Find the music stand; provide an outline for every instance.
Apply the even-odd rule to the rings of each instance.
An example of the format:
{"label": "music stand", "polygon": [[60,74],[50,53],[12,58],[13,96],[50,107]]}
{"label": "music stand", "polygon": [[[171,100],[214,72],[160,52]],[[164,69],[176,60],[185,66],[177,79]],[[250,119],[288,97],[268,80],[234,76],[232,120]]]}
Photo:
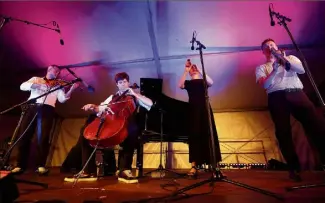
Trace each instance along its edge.
{"label": "music stand", "polygon": [[181,174],[168,169],[165,169],[162,164],[162,157],[163,151],[162,153],[163,143],[163,137],[167,135],[163,133],[163,114],[167,113],[162,108],[158,107],[158,110],[160,114],[160,133],[154,132],[156,131],[151,131],[147,129],[148,113],[149,112],[146,112],[145,119],[145,128],[142,133],[142,135],[146,134],[147,135],[160,135],[160,163],[157,169],[150,171],[144,174],[145,175],[154,173],[159,172],[161,177],[163,176],[164,172],[169,172],[175,174],[179,176],[184,176]]}

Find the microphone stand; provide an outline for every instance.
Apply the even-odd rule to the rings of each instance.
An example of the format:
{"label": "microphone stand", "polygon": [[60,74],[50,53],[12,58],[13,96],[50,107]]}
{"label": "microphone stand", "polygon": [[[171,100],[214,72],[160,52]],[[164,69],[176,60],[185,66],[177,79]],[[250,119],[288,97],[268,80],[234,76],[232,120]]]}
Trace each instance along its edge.
{"label": "microphone stand", "polygon": [[[6,148],[9,149],[10,149],[13,143],[15,142],[17,135],[19,129],[23,118],[24,118],[25,113],[27,109],[23,105],[21,108],[22,110],[20,118],[16,127],[12,136],[10,140],[7,144]],[[5,153],[3,157],[0,157],[0,162],[2,165],[0,164],[0,171],[3,168],[7,170],[10,170],[10,165],[6,166],[7,162],[8,162],[8,158],[3,158],[7,156],[9,157],[11,153]],[[36,116],[35,114],[35,118],[31,120],[33,120],[37,117]],[[3,164],[2,162],[3,160]]]}
{"label": "microphone stand", "polygon": [[17,107],[21,106],[25,104],[31,103],[37,100],[37,99],[47,95],[64,87],[69,86],[77,82],[81,81],[81,79],[80,78],[76,78],[76,79],[63,85],[58,86],[58,87],[51,90],[41,95],[30,100],[27,100],[21,103],[15,105],[1,112],[0,111],[0,115],[2,115],[12,110]]}
{"label": "microphone stand", "polygon": [[[306,60],[302,52],[298,46],[297,45],[287,25],[286,21],[291,22],[291,19],[285,16],[278,13],[271,11],[272,15],[275,15],[279,22],[278,23],[281,27],[281,25],[284,27],[288,34],[296,50],[300,55],[300,56],[302,59],[302,64],[312,85],[322,106],[323,107],[325,107],[325,105],[322,97],[319,91],[310,71]],[[322,183],[318,184],[312,184],[289,187],[285,187],[287,191],[291,191],[299,189],[304,189],[309,188],[320,187],[325,186],[325,183]]]}
{"label": "microphone stand", "polygon": [[286,21],[291,22],[291,19],[278,13],[272,11],[271,14],[277,16],[275,17],[279,20],[278,24],[283,26],[287,32],[297,52],[299,53],[302,60],[302,64],[312,85],[316,93],[322,107],[325,107],[325,104],[323,99],[321,95],[313,78],[308,65],[307,61],[302,52],[296,43],[287,25]]}
{"label": "microphone stand", "polygon": [[3,19],[1,23],[0,24],[0,29],[1,31],[2,27],[8,23],[10,18],[6,17],[3,17]]}
{"label": "microphone stand", "polygon": [[[52,28],[39,24],[24,20],[19,19],[6,16],[0,14],[0,17],[4,19],[2,23],[1,21],[0,27],[0,31],[2,27],[11,21],[15,21],[25,23],[28,25],[32,25],[40,27],[51,30],[55,31],[60,34],[61,33],[60,29],[56,29]],[[52,22],[54,26],[58,26],[59,25],[55,22],[57,21],[52,21]]]}
{"label": "microphone stand", "polygon": [[212,173],[210,178],[194,184],[188,186],[178,190],[174,192],[170,195],[166,197],[163,197],[162,199],[174,197],[187,191],[198,187],[205,184],[210,183],[211,191],[213,191],[215,181],[216,182],[225,182],[245,188],[251,190],[267,195],[274,197],[278,199],[282,199],[283,198],[274,193],[254,187],[238,182],[233,181],[228,179],[224,177],[220,170],[219,165],[216,164],[215,147],[215,143],[213,135],[213,130],[211,118],[211,114],[209,100],[205,70],[203,60],[203,53],[202,49],[206,49],[206,48],[199,40],[198,42],[195,38],[191,40],[195,41],[198,47],[196,50],[199,50],[202,69],[204,87],[205,95],[205,106],[208,116],[209,125],[210,139],[210,143],[209,143],[211,163],[212,164],[211,169]]}
{"label": "microphone stand", "polygon": [[83,173],[85,169],[88,165],[90,161],[94,155],[98,148],[99,142],[100,142],[99,135],[100,132],[104,123],[105,123],[106,117],[105,112],[104,115],[101,115],[100,122],[96,133],[96,137],[97,141],[96,145],[93,150],[91,154],[87,160],[83,167],[79,172],[79,174],[78,172],[75,176],[74,184],[73,182],[72,188],[74,188],[77,183],[79,179]]}
{"label": "microphone stand", "polygon": [[[37,97],[23,102],[15,105],[1,112],[0,111],[0,115],[2,115],[12,110],[17,107],[34,102],[39,98],[43,97],[66,86],[72,85],[73,84],[81,80],[82,79],[78,78],[77,79],[53,89]],[[7,162],[12,150],[17,144],[20,140],[23,133],[18,140],[12,144],[10,144],[10,148],[9,148],[4,156],[4,158],[0,159],[0,169],[2,169]],[[48,188],[48,184],[31,181],[16,179],[14,180],[18,183],[23,183],[40,186],[44,188]],[[20,122],[19,122],[17,127],[16,128],[17,130],[20,126],[21,122]],[[13,136],[15,136],[16,133],[15,132]],[[14,138],[12,138],[11,141],[12,142]],[[21,121],[22,118],[20,118],[20,121]],[[35,114],[34,119],[36,116]]]}
{"label": "microphone stand", "polygon": [[144,174],[145,176],[149,174],[152,176],[152,174],[158,173],[161,179],[164,175],[165,177],[165,172],[173,173],[174,174],[178,176],[183,176],[182,174],[175,172],[171,170],[167,169],[164,168],[162,163],[163,147],[163,140],[165,133],[164,135],[163,128],[163,123],[164,119],[163,114],[164,114],[167,112],[160,107],[158,107],[158,110],[160,114],[160,133],[159,133],[152,131],[148,131],[147,128],[148,113],[146,111],[145,120],[145,128],[143,132],[142,131],[142,136],[143,134],[158,135],[156,134],[160,135],[160,160],[158,168],[154,170],[148,172]]}

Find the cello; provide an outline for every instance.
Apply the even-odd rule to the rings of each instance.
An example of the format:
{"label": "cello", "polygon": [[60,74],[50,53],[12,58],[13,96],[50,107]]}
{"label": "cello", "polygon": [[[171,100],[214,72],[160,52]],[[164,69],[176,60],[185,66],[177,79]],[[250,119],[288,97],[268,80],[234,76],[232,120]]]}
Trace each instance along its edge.
{"label": "cello", "polygon": [[[127,138],[128,134],[128,118],[133,114],[137,107],[135,103],[135,98],[131,95],[126,94],[130,91],[126,89],[121,95],[114,98],[107,104],[104,104],[110,107],[111,111],[106,111],[101,114],[100,117],[95,118],[84,130],[83,137],[89,141],[90,146],[102,149],[111,148],[123,142]],[[139,88],[135,82],[130,88],[135,89]]]}

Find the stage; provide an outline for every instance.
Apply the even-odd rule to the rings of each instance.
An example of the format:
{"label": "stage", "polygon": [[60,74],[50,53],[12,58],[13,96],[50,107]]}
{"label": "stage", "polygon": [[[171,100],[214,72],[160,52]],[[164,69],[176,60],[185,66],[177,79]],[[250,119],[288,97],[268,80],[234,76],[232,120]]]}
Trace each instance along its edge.
{"label": "stage", "polygon": [[[50,184],[47,190],[37,186],[33,186],[21,183],[17,184],[20,192],[20,196],[16,202],[63,202],[75,203],[84,202],[136,202],[148,198],[152,198],[166,196],[176,190],[195,183],[209,178],[210,174],[206,172],[201,172],[198,180],[188,180],[184,178],[169,178],[157,179],[146,177],[139,180],[139,184],[128,184],[118,183],[116,177],[112,176],[103,178],[95,182],[78,182],[74,188],[72,188],[72,183],[63,182],[64,177],[68,174],[61,174],[57,168],[53,168],[47,177],[40,177],[33,173],[28,173],[15,177],[17,178],[32,181],[36,181]],[[278,202],[292,202],[299,203],[314,202],[325,202],[325,187],[297,190],[288,192],[284,189],[287,187],[318,182],[325,181],[325,172],[305,172],[302,174],[303,182],[297,184],[288,180],[286,171],[268,171],[259,169],[241,170],[243,169],[224,170],[229,180],[239,182],[270,191],[278,194],[284,198],[283,201],[225,182],[216,182],[214,189],[210,194],[202,194],[212,191],[208,183],[185,193],[189,195],[179,195],[175,198],[170,199],[170,201],[177,202],[198,202],[198,201],[223,203],[238,202],[242,203],[249,202],[261,202],[265,203]],[[165,184],[165,189],[160,186]],[[141,201],[144,202],[155,202],[153,201]],[[187,171],[177,171],[182,173]]]}

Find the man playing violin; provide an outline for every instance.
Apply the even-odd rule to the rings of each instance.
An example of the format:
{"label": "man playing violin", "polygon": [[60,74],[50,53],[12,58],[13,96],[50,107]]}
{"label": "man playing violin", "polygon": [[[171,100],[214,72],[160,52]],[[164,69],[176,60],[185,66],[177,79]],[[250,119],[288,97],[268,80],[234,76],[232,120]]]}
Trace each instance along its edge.
{"label": "man playing violin", "polygon": [[[127,137],[120,145],[121,148],[119,152],[118,163],[118,173],[117,171],[118,180],[125,183],[138,183],[137,178],[132,175],[131,169],[133,160],[133,156],[137,141],[138,132],[138,128],[135,117],[136,115],[136,110],[129,118],[127,123],[128,135]],[[127,94],[132,96],[134,101],[137,106],[141,106],[149,111],[153,104],[152,100],[140,94],[134,92],[132,88],[129,87],[129,76],[126,72],[122,72],[115,75],[115,80],[118,90],[116,94],[110,96],[103,102],[99,105],[91,104],[87,104],[81,108],[86,111],[91,111],[99,116],[105,113],[114,113],[107,105],[115,98],[120,96],[126,91],[128,91]],[[92,157],[85,169],[79,178],[79,181],[97,181],[96,173],[95,156]],[[85,165],[90,155],[93,150],[86,139],[82,136],[83,141],[82,142],[82,164]],[[76,179],[76,175],[72,177],[65,178],[65,181],[72,182]],[[84,129],[92,120],[88,120],[83,128]]]}
{"label": "man playing violin", "polygon": [[[61,103],[63,103],[70,99],[72,92],[78,87],[78,83],[74,83],[66,94],[63,89],[59,89],[32,102],[29,102],[24,108],[25,113],[22,119],[21,124],[18,130],[18,135],[23,136],[17,144],[18,148],[17,162],[11,172],[15,174],[20,174],[27,168],[27,164],[30,148],[30,144],[36,127],[37,131],[37,144],[36,163],[39,168],[35,171],[40,175],[45,175],[50,171],[45,167],[50,145],[49,142],[49,138],[55,114],[55,106],[57,99]],[[31,100],[43,94],[52,89],[57,88],[60,84],[55,81],[60,72],[59,66],[54,65],[50,65],[47,70],[47,73],[45,77],[33,77],[27,81],[21,84],[20,89],[23,91],[30,91],[30,96],[27,100]]]}

